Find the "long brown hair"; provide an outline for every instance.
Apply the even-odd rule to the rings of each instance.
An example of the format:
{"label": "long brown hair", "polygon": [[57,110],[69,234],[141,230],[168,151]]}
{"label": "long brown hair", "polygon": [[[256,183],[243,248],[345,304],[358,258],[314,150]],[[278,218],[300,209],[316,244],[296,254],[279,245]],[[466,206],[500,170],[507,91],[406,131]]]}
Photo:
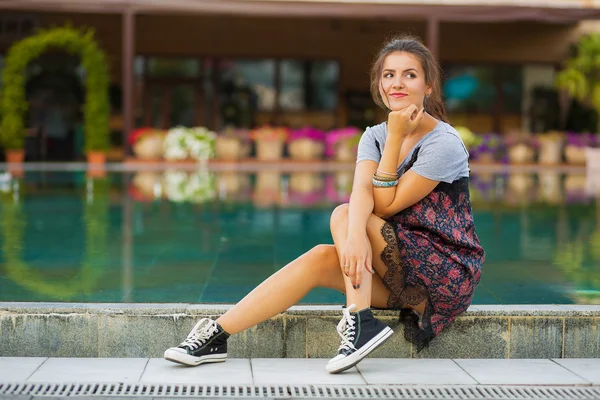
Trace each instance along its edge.
{"label": "long brown hair", "polygon": [[442,101],[440,87],[440,69],[439,65],[427,47],[417,38],[410,36],[401,36],[393,38],[385,43],[380,50],[375,58],[370,71],[370,79],[371,83],[370,88],[372,98],[376,104],[386,110],[388,109],[380,95],[379,87],[384,60],[390,53],[397,52],[406,52],[418,58],[420,62],[425,75],[425,81],[432,89],[432,93],[424,101],[424,107],[427,112],[434,117],[445,122],[448,122],[444,106]]}

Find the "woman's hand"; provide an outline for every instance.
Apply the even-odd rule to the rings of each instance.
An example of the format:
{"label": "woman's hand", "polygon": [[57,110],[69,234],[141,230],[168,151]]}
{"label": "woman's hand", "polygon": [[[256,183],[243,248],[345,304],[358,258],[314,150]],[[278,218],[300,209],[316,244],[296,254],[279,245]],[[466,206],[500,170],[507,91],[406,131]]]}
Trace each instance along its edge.
{"label": "woman's hand", "polygon": [[424,115],[424,108],[419,111],[416,105],[413,104],[401,110],[390,112],[388,116],[388,134],[402,138],[407,136],[422,122]]}
{"label": "woman's hand", "polygon": [[372,249],[366,232],[361,234],[349,234],[341,255],[341,267],[344,274],[350,278],[353,286],[358,289],[362,280],[362,274],[365,270],[370,273],[374,273],[372,265]]}

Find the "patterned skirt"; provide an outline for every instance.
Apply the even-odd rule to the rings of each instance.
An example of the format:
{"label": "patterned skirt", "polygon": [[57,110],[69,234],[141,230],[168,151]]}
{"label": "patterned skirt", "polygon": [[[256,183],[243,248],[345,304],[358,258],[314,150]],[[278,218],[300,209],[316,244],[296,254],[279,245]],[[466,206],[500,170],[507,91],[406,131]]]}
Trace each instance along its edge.
{"label": "patterned skirt", "polygon": [[[462,193],[463,186],[457,181],[458,185],[442,183],[425,199],[391,218],[382,226],[381,233],[387,244],[380,257],[388,269],[382,278],[384,284],[390,292],[387,308],[400,310],[400,320],[404,325],[404,337],[420,351],[459,315],[469,307],[480,278],[481,266],[486,256],[475,233],[468,194],[464,197],[451,192],[457,189]],[[424,314],[413,311],[412,307],[425,303]]]}

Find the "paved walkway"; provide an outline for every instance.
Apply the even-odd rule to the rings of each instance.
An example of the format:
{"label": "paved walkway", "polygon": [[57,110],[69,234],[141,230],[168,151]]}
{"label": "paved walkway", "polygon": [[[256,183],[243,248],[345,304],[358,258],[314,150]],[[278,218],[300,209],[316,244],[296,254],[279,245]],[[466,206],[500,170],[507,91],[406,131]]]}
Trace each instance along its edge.
{"label": "paved walkway", "polygon": [[600,359],[459,359],[365,359],[358,366],[338,375],[329,375],[325,369],[326,359],[229,359],[224,363],[203,365],[196,367],[185,367],[160,359],[132,358],[38,358],[0,357],[0,383],[32,383],[36,382],[69,383],[105,383],[112,382],[158,384],[156,383],[207,385],[416,385],[550,385],[586,386],[600,385]]}

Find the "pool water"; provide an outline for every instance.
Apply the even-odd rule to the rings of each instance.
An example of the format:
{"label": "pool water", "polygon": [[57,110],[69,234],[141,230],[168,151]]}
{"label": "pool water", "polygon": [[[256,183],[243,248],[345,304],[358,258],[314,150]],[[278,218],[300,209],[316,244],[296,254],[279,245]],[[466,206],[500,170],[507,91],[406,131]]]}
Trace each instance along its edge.
{"label": "pool water", "polygon": [[[322,173],[307,171],[285,173],[269,170],[251,172],[187,171],[164,171],[108,172],[104,177],[91,178],[83,171],[27,171],[22,179],[0,174],[0,301],[89,302],[148,302],[235,303],[263,280],[299,255],[320,243],[333,243],[329,231],[329,215],[336,205],[348,200],[353,171]],[[473,304],[581,304],[600,303],[600,201],[589,191],[589,179],[583,171],[572,175],[546,171],[542,173],[484,173],[472,175],[471,192],[477,232],[488,255]],[[344,302],[343,294],[327,289],[316,289],[301,301],[305,304],[339,304]]]}

